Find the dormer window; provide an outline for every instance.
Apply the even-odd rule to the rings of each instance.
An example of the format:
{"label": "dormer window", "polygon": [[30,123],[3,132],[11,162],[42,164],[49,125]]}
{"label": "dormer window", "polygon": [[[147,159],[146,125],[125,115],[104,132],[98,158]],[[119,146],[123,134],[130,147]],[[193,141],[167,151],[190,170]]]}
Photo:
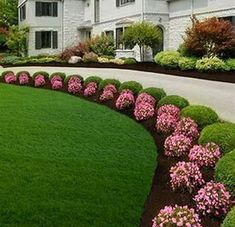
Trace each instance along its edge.
{"label": "dormer window", "polygon": [[128,4],[136,1],[134,0],[116,0],[116,5],[117,7]]}
{"label": "dormer window", "polygon": [[58,15],[58,3],[56,2],[36,2],[36,16],[46,16],[57,17]]}

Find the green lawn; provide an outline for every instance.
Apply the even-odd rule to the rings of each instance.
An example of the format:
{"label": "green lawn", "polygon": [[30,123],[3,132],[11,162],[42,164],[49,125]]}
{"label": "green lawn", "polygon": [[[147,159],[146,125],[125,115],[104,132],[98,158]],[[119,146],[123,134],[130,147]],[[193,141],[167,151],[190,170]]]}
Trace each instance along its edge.
{"label": "green lawn", "polygon": [[50,227],[73,226],[83,227],[96,226],[100,227],[121,226],[138,226],[145,200],[149,192],[156,164],[156,148],[153,140],[149,133],[140,125],[128,118],[103,106],[85,101],[69,95],[46,90],[0,84],[0,226],[46,226]]}

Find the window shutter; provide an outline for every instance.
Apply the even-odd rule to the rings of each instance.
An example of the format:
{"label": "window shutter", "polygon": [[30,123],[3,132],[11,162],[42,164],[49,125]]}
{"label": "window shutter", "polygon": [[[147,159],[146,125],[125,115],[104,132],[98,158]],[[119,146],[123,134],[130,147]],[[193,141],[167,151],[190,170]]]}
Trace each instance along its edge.
{"label": "window shutter", "polygon": [[58,47],[58,32],[57,31],[53,31],[52,36],[53,34],[53,49],[57,49]]}
{"label": "window shutter", "polygon": [[58,15],[58,3],[57,2],[53,2],[53,17],[57,17]]}
{"label": "window shutter", "polygon": [[42,16],[42,2],[36,2],[36,9],[35,7],[36,11],[36,16]]}
{"label": "window shutter", "polygon": [[130,0],[130,2],[135,2],[135,0]]}
{"label": "window shutter", "polygon": [[35,49],[41,49],[42,43],[41,36],[41,32],[35,32]]}
{"label": "window shutter", "polygon": [[116,6],[119,7],[120,5],[120,0],[116,0]]}

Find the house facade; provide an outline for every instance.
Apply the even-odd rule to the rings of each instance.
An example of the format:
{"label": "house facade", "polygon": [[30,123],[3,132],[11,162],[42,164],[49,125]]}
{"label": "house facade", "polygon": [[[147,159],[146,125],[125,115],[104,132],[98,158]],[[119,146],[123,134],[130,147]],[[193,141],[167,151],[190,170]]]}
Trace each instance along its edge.
{"label": "house facade", "polygon": [[117,57],[126,56],[134,57],[139,59],[139,54],[136,47],[131,50],[122,43],[121,37],[126,28],[132,24],[139,21],[150,21],[160,28],[163,34],[163,43],[155,47],[153,51],[155,53],[163,49],[177,49],[180,44],[186,28],[191,25],[190,17],[193,13],[200,19],[213,16],[230,20],[235,25],[235,0],[142,0],[19,0],[19,25],[26,25],[30,27],[29,40],[29,56],[38,55],[57,54],[67,47],[71,46],[92,36],[103,33],[112,36],[115,40],[117,51]]}

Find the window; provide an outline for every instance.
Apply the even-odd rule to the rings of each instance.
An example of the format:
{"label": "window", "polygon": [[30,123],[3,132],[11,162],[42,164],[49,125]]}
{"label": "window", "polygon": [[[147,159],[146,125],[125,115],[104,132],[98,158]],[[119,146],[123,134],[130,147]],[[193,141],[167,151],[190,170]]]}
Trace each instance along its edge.
{"label": "window", "polygon": [[105,31],[105,35],[108,36],[110,36],[114,41],[114,31],[112,30],[108,30],[110,31]]}
{"label": "window", "polygon": [[116,0],[116,6],[118,7],[122,5],[129,4],[127,3],[135,2],[135,0]]}
{"label": "window", "polygon": [[20,21],[22,21],[26,19],[26,5],[24,5],[20,7]]}
{"label": "window", "polygon": [[58,15],[58,3],[56,2],[36,2],[36,16],[50,16],[57,17]]}
{"label": "window", "polygon": [[35,45],[36,43],[35,49],[41,49],[50,48],[57,49],[58,47],[58,32],[56,31],[37,31],[35,34]]}
{"label": "window", "polygon": [[128,27],[119,27],[121,28],[116,28],[116,48],[119,49],[130,49],[134,48],[129,45],[125,45],[123,42],[122,38],[124,31],[128,29]]}
{"label": "window", "polygon": [[229,16],[227,17],[222,17],[221,19],[230,21],[235,27],[235,16]]}
{"label": "window", "polygon": [[94,4],[95,10],[95,22],[99,22],[100,20],[100,1],[98,0],[94,0],[95,2],[95,6]]}

